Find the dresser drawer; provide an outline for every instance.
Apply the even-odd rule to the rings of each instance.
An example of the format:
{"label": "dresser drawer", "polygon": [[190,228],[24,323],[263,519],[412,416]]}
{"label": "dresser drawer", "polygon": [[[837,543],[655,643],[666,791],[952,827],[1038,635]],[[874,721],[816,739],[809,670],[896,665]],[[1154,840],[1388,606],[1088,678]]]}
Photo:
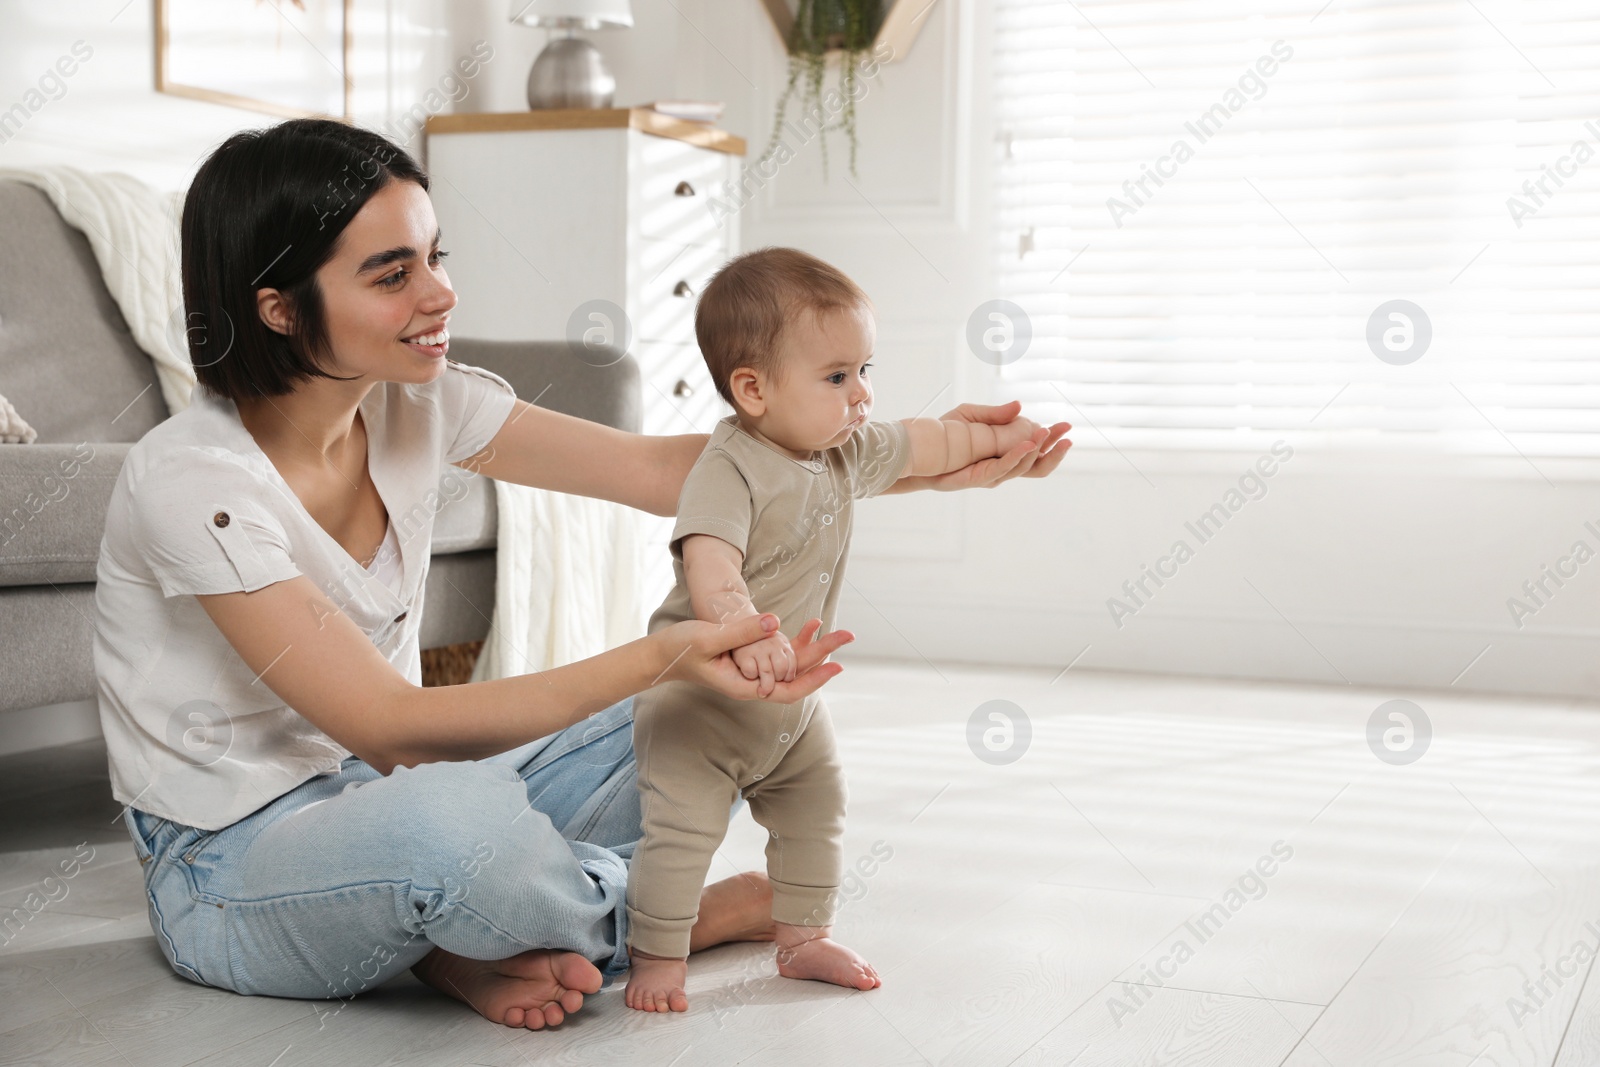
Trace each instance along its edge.
{"label": "dresser drawer", "polygon": [[718,420],[732,411],[716,393],[699,349],[693,345],[640,342],[632,346],[632,352],[639,364],[643,381],[643,432],[652,435],[670,435],[700,432],[708,434]]}
{"label": "dresser drawer", "polygon": [[722,204],[724,213],[735,210],[736,205],[723,184],[736,173],[736,160],[727,154],[660,137],[638,135],[633,154],[637,232],[646,237],[673,241],[684,244],[720,243],[729,220],[715,211],[713,202]]}
{"label": "dresser drawer", "polygon": [[725,249],[720,245],[684,245],[673,242],[639,240],[635,261],[635,280],[631,288],[630,299],[634,335],[642,340],[695,344],[694,315],[699,297],[712,276],[725,260]]}

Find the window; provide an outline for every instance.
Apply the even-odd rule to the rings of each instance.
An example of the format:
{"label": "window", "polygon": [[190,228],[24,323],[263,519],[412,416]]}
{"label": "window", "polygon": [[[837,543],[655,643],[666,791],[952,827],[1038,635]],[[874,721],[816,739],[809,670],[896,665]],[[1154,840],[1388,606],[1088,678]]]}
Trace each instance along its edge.
{"label": "window", "polygon": [[1484,455],[1600,457],[1600,9],[1567,0],[1466,0],[1436,3],[1285,3],[996,0],[995,294],[1024,309],[1033,335],[1021,358],[995,357],[1008,395],[1022,395],[1032,416],[1073,421],[1079,445],[1190,450],[1263,450],[1280,438],[1308,447],[1402,449]]}

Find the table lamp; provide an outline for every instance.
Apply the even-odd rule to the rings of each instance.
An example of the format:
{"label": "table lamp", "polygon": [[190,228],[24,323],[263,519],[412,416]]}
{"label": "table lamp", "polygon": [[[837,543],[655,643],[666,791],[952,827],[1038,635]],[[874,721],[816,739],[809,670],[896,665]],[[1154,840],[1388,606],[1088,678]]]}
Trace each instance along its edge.
{"label": "table lamp", "polygon": [[566,33],[551,39],[532,65],[528,80],[528,101],[530,109],[555,108],[608,108],[613,105],[616,84],[600,53],[591,43],[574,35],[577,29],[633,27],[630,0],[510,0],[510,21],[524,25],[560,29]]}

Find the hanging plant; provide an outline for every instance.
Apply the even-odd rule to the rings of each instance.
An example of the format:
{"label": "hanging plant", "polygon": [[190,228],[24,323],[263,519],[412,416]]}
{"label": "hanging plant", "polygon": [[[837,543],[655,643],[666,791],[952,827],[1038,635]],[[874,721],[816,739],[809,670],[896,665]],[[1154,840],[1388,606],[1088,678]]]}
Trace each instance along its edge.
{"label": "hanging plant", "polygon": [[[883,0],[799,0],[785,40],[789,66],[786,86],[778,101],[771,138],[759,162],[764,164],[777,150],[788,105],[797,92],[803,92],[799,102],[819,121],[824,178],[827,174],[827,135],[830,130],[843,129],[849,141],[849,170],[856,177],[857,139],[855,121],[856,89],[860,59],[871,51],[884,17]],[[838,90],[842,96],[841,112],[835,122],[827,122],[823,86],[829,55],[837,55],[841,63]]]}

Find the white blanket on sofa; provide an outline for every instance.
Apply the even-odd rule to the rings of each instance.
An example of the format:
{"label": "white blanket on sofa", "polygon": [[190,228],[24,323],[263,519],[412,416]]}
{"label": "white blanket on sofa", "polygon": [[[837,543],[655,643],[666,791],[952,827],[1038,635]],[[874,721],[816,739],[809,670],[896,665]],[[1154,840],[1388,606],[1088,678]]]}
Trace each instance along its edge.
{"label": "white blanket on sofa", "polygon": [[[609,502],[495,481],[498,510],[497,581],[489,635],[474,668],[473,681],[530,673],[591,656],[644,634],[647,607],[641,600],[644,523],[640,512]],[[153,359],[169,412],[187,408],[196,379],[184,341],[179,234],[183,192],[162,192],[124,173],[90,173],[66,165],[29,168],[0,168],[0,177],[24,181],[45,191],[65,221],[86,235],[109,290],[139,347]]]}

